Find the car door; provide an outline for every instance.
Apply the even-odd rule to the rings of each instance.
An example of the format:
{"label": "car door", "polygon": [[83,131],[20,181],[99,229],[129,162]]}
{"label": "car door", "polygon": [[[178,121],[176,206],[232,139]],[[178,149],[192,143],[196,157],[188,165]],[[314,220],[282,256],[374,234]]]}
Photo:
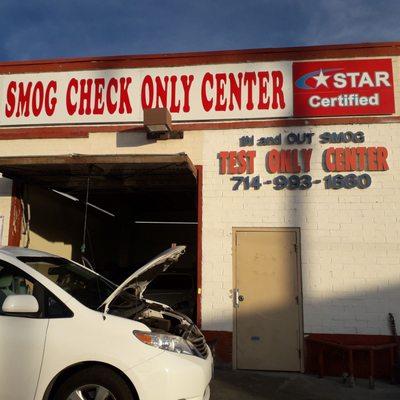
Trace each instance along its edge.
{"label": "car door", "polygon": [[[33,400],[39,378],[44,350],[47,329],[49,320],[44,318],[43,305],[43,289],[40,284],[16,267],[0,259],[0,399],[5,400]],[[2,305],[6,297],[12,294],[31,294],[37,298],[39,305],[39,312],[31,315],[12,314],[6,315],[2,310]]]}

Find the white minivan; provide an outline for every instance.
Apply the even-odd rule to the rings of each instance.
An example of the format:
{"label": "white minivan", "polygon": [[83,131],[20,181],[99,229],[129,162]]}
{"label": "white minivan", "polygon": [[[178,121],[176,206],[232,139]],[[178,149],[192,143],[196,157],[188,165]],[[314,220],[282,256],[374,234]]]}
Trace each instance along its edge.
{"label": "white minivan", "polygon": [[142,295],[148,284],[160,273],[164,271],[185,252],[184,245],[170,248],[153,259],[118,286],[91,270],[72,261],[46,253],[22,248],[0,247],[0,400],[208,400],[210,396],[209,384],[212,376],[213,361],[211,353],[201,332],[189,318],[173,310],[166,305],[145,299]]}

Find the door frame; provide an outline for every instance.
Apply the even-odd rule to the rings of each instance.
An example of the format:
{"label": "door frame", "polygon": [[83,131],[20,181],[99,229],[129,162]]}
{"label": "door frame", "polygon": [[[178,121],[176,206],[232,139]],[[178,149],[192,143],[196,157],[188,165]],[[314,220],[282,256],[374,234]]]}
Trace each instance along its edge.
{"label": "door frame", "polygon": [[[297,247],[296,251],[297,257],[297,279],[298,285],[299,307],[298,315],[299,319],[299,338],[300,360],[300,372],[304,373],[304,327],[303,304],[302,275],[301,260],[301,252],[300,227],[232,227],[232,258],[233,266],[232,277],[233,289],[237,288],[237,270],[236,249],[237,243],[236,241],[237,233],[242,232],[277,232],[281,231],[288,232],[294,232],[296,235],[296,241]],[[233,300],[232,302],[233,324],[232,361],[232,366],[235,371],[237,368],[237,312],[233,305]]]}

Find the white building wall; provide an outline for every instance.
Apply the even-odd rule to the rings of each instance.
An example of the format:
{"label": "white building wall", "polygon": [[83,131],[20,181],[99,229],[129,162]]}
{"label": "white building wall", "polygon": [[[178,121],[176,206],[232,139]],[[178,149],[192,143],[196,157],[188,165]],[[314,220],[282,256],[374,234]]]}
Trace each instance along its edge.
{"label": "white building wall", "polygon": [[[392,312],[400,318],[400,201],[399,125],[369,125],[276,128],[210,132],[205,135],[203,153],[204,175],[203,202],[204,206],[203,223],[203,329],[232,331],[232,227],[300,227],[304,307],[304,332],[336,333],[388,334],[387,313]],[[326,190],[323,183],[304,191],[274,190],[270,184],[259,189],[233,191],[229,175],[219,175],[219,162],[216,155],[221,151],[240,151],[239,138],[244,135],[265,136],[310,131],[315,133],[312,145],[292,146],[281,146],[288,148],[312,147],[313,151],[310,175],[315,179],[321,179],[329,173],[322,170],[322,153],[327,147],[362,146],[386,146],[389,150],[389,171],[368,172],[372,178],[372,185],[365,190],[355,189]],[[318,135],[326,131],[349,131],[355,132],[360,130],[365,132],[365,144],[319,144]],[[265,153],[273,147],[252,146],[257,152],[254,176],[258,174],[265,180],[274,178],[264,169]]]}
{"label": "white building wall", "polygon": [[[91,133],[89,138],[69,139],[0,140],[2,156],[77,154],[158,154],[186,152],[195,164],[204,165],[203,206],[203,282],[202,311],[203,329],[232,331],[232,227],[300,227],[303,284],[305,332],[340,333],[389,334],[387,326],[387,312],[393,312],[400,320],[400,209],[397,204],[400,197],[400,137],[398,124],[378,124],[374,125],[341,125],[333,126],[200,131],[185,132],[185,139],[149,143],[143,133]],[[365,131],[366,143],[352,146],[386,146],[389,150],[389,171],[369,172],[373,181],[370,188],[363,190],[356,189],[326,190],[322,182],[305,191],[274,191],[270,184],[257,190],[233,191],[229,175],[219,175],[219,162],[216,155],[221,151],[240,151],[239,138],[244,135],[264,136],[311,131],[315,133],[312,145],[294,146],[290,148],[312,147],[313,151],[310,175],[315,179],[320,179],[329,174],[322,169],[322,153],[329,145],[318,144],[318,135],[326,131],[349,131]],[[0,214],[5,216],[3,243],[7,242],[11,187],[9,181],[1,180]],[[264,166],[264,155],[271,147],[253,146],[257,151],[255,175],[271,179]],[[336,143],[333,147],[344,147]]]}
{"label": "white building wall", "polygon": [[[81,154],[90,155],[137,154],[175,154],[181,152],[186,152],[194,164],[201,164],[203,151],[202,152],[203,132],[185,132],[185,140],[151,141],[147,140],[146,133],[134,132],[115,133],[111,131],[90,133],[88,138],[40,139],[0,140],[1,157],[7,157],[53,155]],[[9,221],[11,205],[12,181],[0,177],[0,217],[4,216],[3,236],[0,240],[0,245],[8,244]],[[58,254],[66,256],[71,253],[71,247],[63,242],[56,242],[51,244],[45,243],[44,249],[49,250],[49,246]],[[20,244],[23,245],[23,239]]]}
{"label": "white building wall", "polygon": [[9,224],[11,205],[12,181],[6,178],[2,178],[0,173],[0,245],[8,245]]}

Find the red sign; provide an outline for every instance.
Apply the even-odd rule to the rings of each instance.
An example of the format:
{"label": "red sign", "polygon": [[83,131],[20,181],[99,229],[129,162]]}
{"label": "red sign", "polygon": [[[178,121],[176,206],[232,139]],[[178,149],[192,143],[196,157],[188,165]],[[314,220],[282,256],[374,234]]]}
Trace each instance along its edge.
{"label": "red sign", "polygon": [[395,113],[392,63],[390,59],[375,59],[371,60],[318,61],[314,62],[293,62],[294,116],[302,117],[311,116],[371,115],[378,114],[391,114]]}

